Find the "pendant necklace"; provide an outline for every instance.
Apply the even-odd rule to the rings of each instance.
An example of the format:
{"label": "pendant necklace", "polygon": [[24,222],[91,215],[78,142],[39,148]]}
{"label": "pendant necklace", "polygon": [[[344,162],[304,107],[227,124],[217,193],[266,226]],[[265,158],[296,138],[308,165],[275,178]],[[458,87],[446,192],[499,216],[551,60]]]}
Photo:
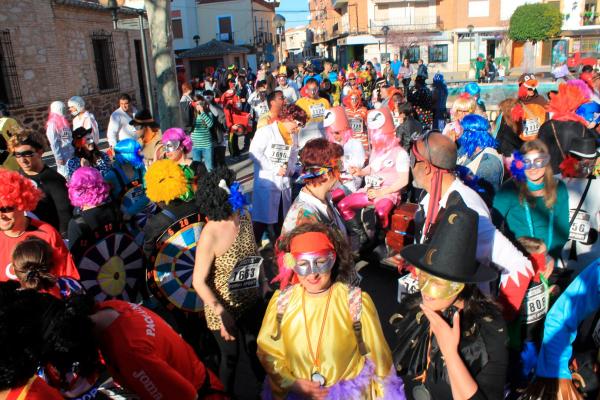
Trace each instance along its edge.
{"label": "pendant necklace", "polygon": [[305,304],[305,297],[306,289],[303,290],[302,299],[302,307],[305,326],[306,337],[307,339],[308,347],[313,363],[313,367],[311,377],[311,381],[319,383],[321,387],[325,386],[326,382],[325,377],[319,372],[320,366],[319,353],[320,349],[320,345],[325,325],[326,320],[328,315],[328,310],[332,293],[333,284],[329,289],[325,311],[323,319],[321,326],[315,353],[313,350],[310,338],[310,334],[306,317]]}

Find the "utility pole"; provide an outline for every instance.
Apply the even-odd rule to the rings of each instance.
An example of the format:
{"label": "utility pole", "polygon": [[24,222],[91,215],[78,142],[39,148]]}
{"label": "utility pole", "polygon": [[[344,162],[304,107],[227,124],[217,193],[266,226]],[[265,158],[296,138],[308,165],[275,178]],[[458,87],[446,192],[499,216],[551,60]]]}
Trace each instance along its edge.
{"label": "utility pole", "polygon": [[158,111],[160,126],[162,131],[172,127],[177,127],[181,126],[181,118],[179,108],[179,95],[174,57],[172,49],[172,34],[170,12],[170,6],[171,0],[145,0],[144,4],[147,12],[150,33],[152,44],[152,58],[154,62],[157,82],[158,100]]}

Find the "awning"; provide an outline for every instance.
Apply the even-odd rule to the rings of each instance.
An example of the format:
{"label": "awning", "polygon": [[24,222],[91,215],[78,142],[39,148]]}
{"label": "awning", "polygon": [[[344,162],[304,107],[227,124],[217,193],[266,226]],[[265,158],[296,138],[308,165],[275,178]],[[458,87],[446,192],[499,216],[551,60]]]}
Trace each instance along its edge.
{"label": "awning", "polygon": [[191,58],[213,56],[223,56],[228,54],[232,54],[249,53],[248,47],[238,46],[225,42],[219,41],[213,38],[212,40],[187,51],[179,55],[178,58]]}
{"label": "awning", "polygon": [[356,35],[354,36],[348,36],[337,40],[337,45],[359,45],[376,44],[382,42],[372,35]]}

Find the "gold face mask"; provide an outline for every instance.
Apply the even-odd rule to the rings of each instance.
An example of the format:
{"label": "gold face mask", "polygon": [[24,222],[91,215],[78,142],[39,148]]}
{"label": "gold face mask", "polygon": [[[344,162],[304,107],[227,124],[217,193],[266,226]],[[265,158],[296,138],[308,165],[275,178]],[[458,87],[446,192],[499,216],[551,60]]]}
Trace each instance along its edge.
{"label": "gold face mask", "polygon": [[455,282],[436,277],[421,270],[417,270],[417,277],[420,291],[427,296],[439,300],[443,300],[448,299],[460,293],[464,289],[465,285],[464,283]]}

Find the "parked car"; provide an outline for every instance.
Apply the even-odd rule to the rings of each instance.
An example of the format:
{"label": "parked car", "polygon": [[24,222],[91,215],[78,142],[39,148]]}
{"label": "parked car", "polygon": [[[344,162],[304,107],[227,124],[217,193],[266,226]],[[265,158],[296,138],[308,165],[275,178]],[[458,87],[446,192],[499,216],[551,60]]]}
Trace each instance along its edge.
{"label": "parked car", "polygon": [[600,57],[600,52],[593,52],[575,52],[570,54],[567,60],[567,65],[570,72],[580,73],[583,66],[585,65],[596,66],[597,61]]}

